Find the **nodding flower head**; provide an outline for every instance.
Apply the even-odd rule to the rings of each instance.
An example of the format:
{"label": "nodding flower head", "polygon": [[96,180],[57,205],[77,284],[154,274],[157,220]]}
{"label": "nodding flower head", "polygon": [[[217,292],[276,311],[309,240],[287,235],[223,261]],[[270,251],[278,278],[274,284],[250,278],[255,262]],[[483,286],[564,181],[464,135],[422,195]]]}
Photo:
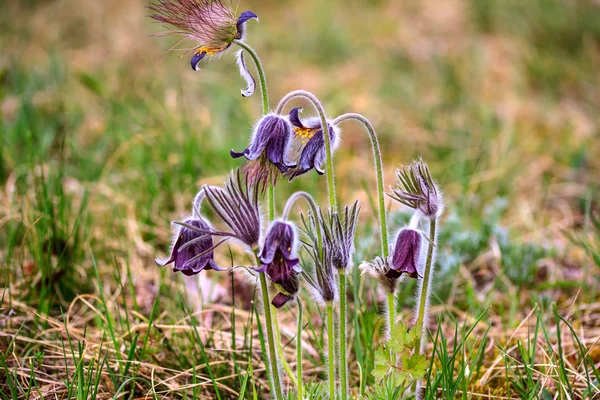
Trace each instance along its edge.
{"label": "nodding flower head", "polygon": [[342,213],[334,212],[330,211],[326,216],[321,215],[320,220],[323,232],[324,246],[328,248],[331,258],[332,265],[339,270],[344,270],[352,264],[352,257],[354,250],[354,240],[356,229],[358,216],[360,209],[357,200],[352,207],[345,207]]}
{"label": "nodding flower head", "polygon": [[396,271],[392,270],[389,263],[380,257],[378,257],[371,262],[364,262],[359,266],[362,275],[369,275],[375,278],[386,292],[394,294],[398,285],[400,275],[396,273]]}
{"label": "nodding flower head", "polygon": [[398,233],[392,255],[390,265],[390,271],[387,272],[390,277],[399,277],[404,273],[415,280],[420,278],[418,267],[419,263],[422,239],[422,236],[420,232],[416,230],[408,228],[402,228]]}
{"label": "nodding flower head", "polygon": [[231,230],[231,232],[212,232],[213,235],[236,239],[251,248],[256,247],[259,241],[261,221],[258,200],[258,193],[248,183],[247,179],[242,178],[242,174],[239,171],[231,173],[228,180],[223,188],[211,186],[204,186],[202,189],[211,207],[215,212]]}
{"label": "nodding flower head", "polygon": [[395,200],[409,207],[420,211],[425,217],[430,218],[439,217],[443,211],[443,206],[442,195],[440,191],[433,181],[427,165],[422,160],[418,160],[407,166],[403,166],[396,171],[397,179],[397,186],[392,189],[392,193],[388,195]]}
{"label": "nodding flower head", "polygon": [[216,270],[220,271],[226,269],[220,267],[215,263],[213,251],[216,246],[213,245],[213,236],[205,232],[213,231],[207,221],[200,217],[191,217],[176,226],[173,245],[170,256],[167,260],[156,259],[156,263],[163,266],[174,262],[173,272],[181,271],[184,275],[189,276],[197,274],[204,270]]}
{"label": "nodding flower head", "polygon": [[[326,149],[324,136],[320,118],[314,117],[301,121],[299,117],[300,108],[294,108],[289,115],[289,119],[293,127],[293,138],[289,154],[289,158],[297,165],[293,168],[290,168],[285,174],[290,180],[311,170],[315,169],[318,174],[322,175],[324,171],[321,167],[326,159]],[[328,123],[327,125],[332,152],[338,148],[340,133],[338,128]]]}
{"label": "nodding flower head", "polygon": [[282,173],[287,172],[289,168],[295,167],[295,164],[287,160],[287,154],[292,134],[292,129],[290,123],[285,117],[273,114],[268,114],[261,119],[256,126],[249,146],[241,152],[230,151],[230,155],[234,158],[244,157],[250,161],[243,169],[249,178],[250,183],[257,186],[261,189],[265,188],[267,184],[274,184],[280,171]]}
{"label": "nodding flower head", "polygon": [[281,220],[277,220],[272,223],[267,232],[264,243],[259,254],[260,265],[257,269],[258,272],[265,272],[277,289],[278,293],[273,299],[272,303],[275,307],[280,308],[285,304],[293,299],[299,289],[299,282],[298,275],[301,271],[298,259],[296,255],[297,251],[297,236],[295,228],[291,223]]}
{"label": "nodding flower head", "polygon": [[322,247],[318,237],[317,229],[321,229],[321,224],[320,219],[321,213],[319,210],[319,217],[309,213],[308,219],[302,218],[304,226],[303,231],[309,240],[303,241],[303,245],[313,262],[314,270],[309,270],[302,273],[302,275],[311,288],[313,296],[319,303],[326,304],[335,301],[338,296],[336,280],[335,279],[335,270],[333,260],[331,247],[324,244]]}
{"label": "nodding flower head", "polygon": [[245,27],[246,22],[251,19],[258,19],[256,15],[250,11],[244,12],[237,17],[229,0],[158,0],[148,7],[153,13],[150,17],[155,20],[172,26],[173,28],[155,36],[179,35],[183,38],[176,46],[186,41],[193,41],[196,45],[191,49],[187,50],[185,54],[194,51],[191,63],[192,68],[197,71],[201,60],[207,56],[212,56],[223,52],[229,48],[234,40],[243,40],[246,34]]}

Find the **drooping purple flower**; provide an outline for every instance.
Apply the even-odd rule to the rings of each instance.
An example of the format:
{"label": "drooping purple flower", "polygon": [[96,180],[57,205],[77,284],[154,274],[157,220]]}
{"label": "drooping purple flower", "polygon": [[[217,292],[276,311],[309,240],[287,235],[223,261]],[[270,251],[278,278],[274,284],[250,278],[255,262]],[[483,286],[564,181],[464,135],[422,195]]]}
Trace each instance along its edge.
{"label": "drooping purple flower", "polygon": [[393,199],[409,207],[420,211],[425,217],[430,218],[439,217],[443,210],[442,194],[433,181],[427,165],[422,160],[418,160],[407,166],[403,166],[396,171],[397,179],[397,184],[395,188],[392,188],[392,193],[388,195]]}
{"label": "drooping purple flower", "polygon": [[230,155],[235,158],[245,157],[249,162],[244,169],[252,184],[264,188],[266,184],[275,182],[278,172],[284,173],[296,165],[288,160],[287,155],[291,138],[293,134],[291,126],[289,122],[285,117],[273,114],[268,114],[261,119],[256,126],[249,145],[243,152],[230,151]]}
{"label": "drooping purple flower", "polygon": [[[320,175],[324,174],[324,170],[321,167],[326,159],[326,149],[324,136],[320,118],[316,117],[307,119],[303,122],[299,117],[300,108],[293,108],[289,115],[289,119],[293,127],[293,138],[289,153],[289,158],[297,165],[293,168],[291,168],[286,172],[286,176],[291,180],[313,169]],[[332,153],[338,146],[340,133],[337,127],[327,124]]]}
{"label": "drooping purple flower", "polygon": [[175,233],[175,237],[170,256],[167,260],[156,259],[156,263],[163,266],[174,262],[173,272],[181,271],[184,275],[189,276],[197,274],[204,270],[215,270],[219,271],[227,269],[218,266],[214,260],[214,256],[213,251],[216,246],[213,245],[213,237],[209,234],[200,232],[213,230],[208,223],[201,217],[193,217],[185,220],[181,225],[177,225]]}
{"label": "drooping purple flower", "polygon": [[279,308],[288,302],[292,300],[299,289],[299,282],[298,275],[301,271],[299,264],[299,259],[295,256],[297,249],[297,237],[295,229],[291,223],[281,220],[277,220],[272,223],[267,232],[263,246],[259,254],[260,265],[257,269],[257,272],[265,272],[272,282],[275,283],[279,292],[274,298],[272,303],[275,307]]}
{"label": "drooping purple flower", "polygon": [[[230,47],[234,40],[244,40],[246,35],[246,22],[251,19],[258,19],[257,15],[250,11],[244,11],[237,19],[230,0],[158,0],[148,7],[153,13],[150,17],[155,20],[172,26],[173,28],[154,36],[167,36],[174,35],[183,37],[170,51],[174,50],[181,44],[187,41],[195,42],[193,49],[184,49],[186,54],[193,51],[191,66],[195,71],[199,70],[200,61],[209,56],[213,56],[224,52]],[[243,60],[243,55],[239,55],[238,62],[242,75],[249,85],[242,93],[248,96],[254,92],[254,80],[248,71]]]}
{"label": "drooping purple flower", "polygon": [[419,269],[418,271],[422,238],[421,233],[416,230],[408,228],[403,228],[398,233],[392,255],[390,265],[390,269],[388,273],[388,277],[399,277],[404,273],[414,279],[420,279]]}

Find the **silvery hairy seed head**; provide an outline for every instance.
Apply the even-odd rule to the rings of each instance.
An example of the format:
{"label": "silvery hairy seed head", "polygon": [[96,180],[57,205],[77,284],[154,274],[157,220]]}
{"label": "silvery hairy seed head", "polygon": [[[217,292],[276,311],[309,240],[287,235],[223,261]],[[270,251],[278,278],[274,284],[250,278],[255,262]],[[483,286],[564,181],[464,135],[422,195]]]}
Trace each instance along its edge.
{"label": "silvery hairy seed head", "polygon": [[156,263],[163,266],[174,262],[173,272],[181,271],[184,275],[189,276],[197,274],[204,270],[226,270],[215,263],[213,251],[216,246],[213,245],[213,239],[212,235],[205,233],[212,230],[208,222],[202,217],[190,217],[180,224],[176,224],[173,244],[169,258],[165,260],[156,259]]}
{"label": "silvery hairy seed head", "polygon": [[384,290],[389,293],[394,294],[398,285],[400,275],[390,267],[389,263],[380,257],[377,257],[376,259],[370,262],[364,262],[359,266],[362,275],[369,275],[376,279]]}
{"label": "silvery hairy seed head", "polygon": [[224,236],[238,240],[250,248],[254,248],[259,244],[261,220],[258,198],[258,193],[248,182],[247,178],[238,170],[231,173],[223,188],[212,186],[205,186],[202,188],[211,207],[220,218],[231,230],[231,232],[213,232],[214,235]]}
{"label": "silvery hairy seed head", "polygon": [[207,56],[212,56],[223,52],[229,48],[235,39],[243,40],[245,36],[245,25],[248,20],[257,18],[256,14],[249,11],[244,12],[237,17],[229,0],[159,0],[148,7],[153,13],[150,18],[169,25],[173,28],[155,36],[165,36],[174,35],[183,37],[175,46],[187,41],[195,42],[194,48],[187,50],[185,54],[193,51],[191,66],[195,71],[199,70],[199,62]]}
{"label": "silvery hairy seed head", "polygon": [[352,258],[354,250],[354,240],[356,229],[358,216],[360,209],[358,205],[358,200],[350,208],[346,206],[342,212],[334,212],[330,210],[325,216],[321,215],[320,220],[323,233],[324,245],[328,250],[331,255],[331,261],[336,270],[345,269],[352,264]]}
{"label": "silvery hairy seed head", "polygon": [[[296,166],[287,170],[286,176],[291,180],[313,169],[320,175],[324,174],[324,170],[321,167],[326,159],[326,152],[325,139],[320,118],[316,117],[308,118],[303,122],[299,117],[300,108],[294,108],[289,115],[289,120],[293,127],[293,131],[292,140],[288,157]],[[340,133],[339,128],[328,123],[328,129],[332,153],[336,150],[339,144]]]}
{"label": "silvery hairy seed head", "polygon": [[255,127],[249,146],[241,152],[230,150],[230,155],[234,158],[244,157],[249,161],[244,168],[244,171],[248,177],[251,185],[257,186],[260,190],[264,190],[268,184],[275,184],[278,174],[287,172],[289,168],[295,167],[297,165],[287,159],[287,155],[292,135],[292,129],[288,120],[283,116],[272,114],[268,114],[261,118]]}
{"label": "silvery hairy seed head", "polygon": [[280,308],[289,301],[293,300],[299,289],[299,281],[298,274],[302,271],[299,265],[299,260],[297,257],[297,235],[295,227],[289,222],[281,220],[277,220],[270,224],[262,247],[259,254],[260,265],[257,269],[258,272],[265,272],[272,282],[274,283],[278,293],[273,299],[272,303],[276,308]]}
{"label": "silvery hairy seed head", "polygon": [[337,286],[335,276],[335,270],[330,247],[325,245],[321,246],[318,239],[317,231],[321,225],[320,218],[321,212],[316,217],[310,212],[308,218],[302,216],[303,226],[303,231],[308,239],[302,243],[313,262],[311,268],[305,268],[310,265],[304,265],[304,270],[302,275],[310,287],[313,297],[322,305],[336,300],[338,296]]}
{"label": "silvery hairy seed head", "polygon": [[420,211],[426,217],[430,219],[440,216],[443,210],[442,194],[433,181],[427,165],[421,159],[412,163],[408,166],[403,166],[396,171],[397,179],[397,184],[395,188],[392,188],[392,193],[388,195],[393,199],[409,207]]}

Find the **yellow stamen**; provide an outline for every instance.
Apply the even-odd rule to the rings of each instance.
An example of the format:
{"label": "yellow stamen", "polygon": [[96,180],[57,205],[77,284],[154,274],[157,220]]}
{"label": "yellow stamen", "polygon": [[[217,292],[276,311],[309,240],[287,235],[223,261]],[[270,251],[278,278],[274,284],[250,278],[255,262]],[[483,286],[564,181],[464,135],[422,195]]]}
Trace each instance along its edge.
{"label": "yellow stamen", "polygon": [[294,130],[294,134],[295,134],[297,138],[304,138],[309,139],[313,137],[317,130],[308,128],[295,127]]}

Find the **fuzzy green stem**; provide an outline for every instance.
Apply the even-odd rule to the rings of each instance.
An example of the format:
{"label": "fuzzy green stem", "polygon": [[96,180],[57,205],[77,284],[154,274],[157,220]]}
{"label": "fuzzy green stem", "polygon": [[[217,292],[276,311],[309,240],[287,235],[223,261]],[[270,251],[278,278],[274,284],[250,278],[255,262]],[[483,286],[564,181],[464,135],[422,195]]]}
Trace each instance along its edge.
{"label": "fuzzy green stem", "polygon": [[346,291],[346,275],[344,270],[339,270],[340,296],[340,366],[341,388],[341,399],[346,400],[348,391],[347,372],[346,341],[346,300],[347,296]]}
{"label": "fuzzy green stem", "polygon": [[303,382],[302,359],[302,340],[303,318],[303,310],[302,303],[299,297],[297,297],[297,334],[296,332],[297,339],[297,343],[296,347],[297,353],[297,396],[298,400],[303,400]]}
{"label": "fuzzy green stem", "polygon": [[297,386],[297,381],[292,369],[287,361],[283,350],[280,330],[278,320],[277,313],[277,309],[271,304],[271,313],[273,317],[274,330],[277,348],[279,359],[286,373],[294,385]]}
{"label": "fuzzy green stem", "polygon": [[433,267],[433,256],[435,248],[437,244],[436,227],[436,219],[435,217],[430,220],[429,244],[420,295],[417,318],[415,325],[422,324],[422,333],[417,341],[415,349],[417,349],[422,355],[424,348],[424,338],[426,330],[425,323],[427,312],[427,306],[431,283],[431,275]]}
{"label": "fuzzy green stem", "polygon": [[265,272],[259,273],[261,289],[263,300],[263,305],[265,320],[265,328],[267,332],[267,336],[269,353],[269,358],[271,374],[272,391],[274,395],[275,400],[282,400],[284,399],[282,391],[281,382],[277,360],[277,354],[275,348],[275,339],[273,331],[273,327],[267,282]]}
{"label": "fuzzy green stem", "polygon": [[263,109],[263,114],[268,114],[269,110],[269,106],[268,89],[264,69],[260,60],[257,54],[254,49],[244,42],[239,40],[234,40],[233,42],[245,50],[252,58],[255,64],[259,77],[260,86],[262,95]]}
{"label": "fuzzy green stem", "polygon": [[329,390],[330,400],[335,400],[335,392],[336,388],[335,381],[335,352],[334,347],[335,341],[334,330],[333,307],[332,302],[328,302],[326,306],[327,314],[328,354],[329,378]]}
{"label": "fuzzy green stem", "polygon": [[389,336],[390,334],[395,322],[395,294],[393,293],[389,293],[387,294],[388,316],[388,323],[387,332]]}
{"label": "fuzzy green stem", "polygon": [[377,190],[378,194],[379,210],[380,233],[381,239],[381,253],[384,259],[387,259],[389,252],[387,224],[387,218],[385,204],[384,179],[382,157],[377,135],[372,125],[368,119],[360,114],[350,113],[339,116],[332,121],[332,125],[336,126],[345,121],[353,119],[362,123],[366,129],[371,143],[376,168]]}
{"label": "fuzzy green stem", "polygon": [[[286,203],[282,216],[283,220],[287,220],[292,207],[298,199],[302,198],[306,200],[315,218],[318,218],[318,208],[314,200],[310,194],[302,191],[298,191],[291,196]],[[316,224],[317,237],[320,253],[323,246],[323,241],[321,228],[319,224]]]}
{"label": "fuzzy green stem", "polygon": [[329,127],[324,109],[322,105],[315,95],[309,92],[301,90],[297,90],[289,93],[282,98],[275,112],[277,114],[281,114],[286,104],[294,98],[301,97],[310,101],[318,113],[321,121],[326,151],[326,158],[328,193],[330,206],[333,211],[337,211],[337,204],[335,194],[335,185],[333,159],[332,153],[331,142],[329,135]]}

